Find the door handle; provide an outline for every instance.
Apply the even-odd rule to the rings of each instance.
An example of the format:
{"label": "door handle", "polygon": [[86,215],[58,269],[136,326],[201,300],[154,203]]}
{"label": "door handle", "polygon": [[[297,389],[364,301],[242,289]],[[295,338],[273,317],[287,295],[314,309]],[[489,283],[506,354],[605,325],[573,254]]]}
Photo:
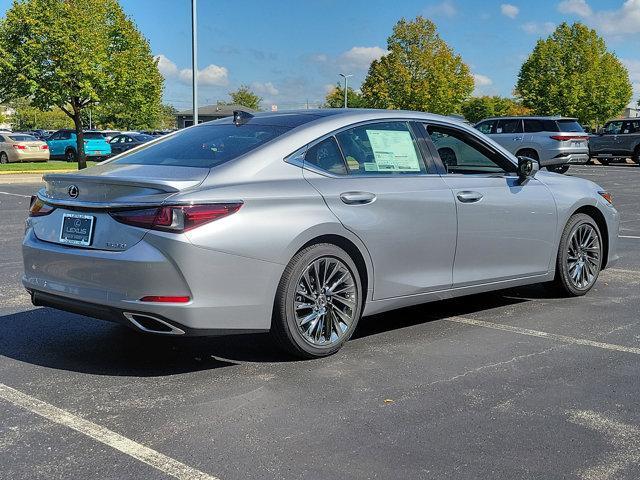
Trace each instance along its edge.
{"label": "door handle", "polygon": [[345,192],[339,195],[342,202],[348,205],[363,205],[372,203],[376,199],[376,195],[372,193],[368,192]]}
{"label": "door handle", "polygon": [[461,191],[456,194],[459,201],[463,203],[474,203],[480,201],[484,196],[478,192],[470,191]]}

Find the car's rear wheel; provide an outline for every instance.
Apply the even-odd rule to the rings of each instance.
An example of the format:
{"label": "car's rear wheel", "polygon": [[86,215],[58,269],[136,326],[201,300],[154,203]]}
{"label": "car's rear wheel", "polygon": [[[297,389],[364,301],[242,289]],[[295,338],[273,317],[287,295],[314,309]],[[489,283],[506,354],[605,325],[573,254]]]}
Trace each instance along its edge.
{"label": "car's rear wheel", "polygon": [[640,145],[637,145],[635,149],[633,154],[632,159],[635,163],[640,165]]}
{"label": "car's rear wheel", "polygon": [[323,243],[310,246],[300,251],[289,263],[284,272],[276,294],[272,322],[272,332],[283,348],[293,355],[304,358],[315,358],[330,355],[338,351],[351,336],[356,327],[362,311],[362,285],[356,265],[347,253],[336,245]]}
{"label": "car's rear wheel", "polygon": [[565,227],[561,238],[557,258],[555,283],[567,296],[580,296],[586,294],[594,285],[600,272],[602,263],[602,236],[597,224],[592,217],[585,214],[576,214],[571,217]]}
{"label": "car's rear wheel", "polygon": [[5,164],[9,163],[7,154],[4,152],[0,152],[0,164]]}
{"label": "car's rear wheel", "polygon": [[75,150],[74,150],[70,148],[65,151],[65,160],[68,162],[74,162],[77,160],[77,156]]}

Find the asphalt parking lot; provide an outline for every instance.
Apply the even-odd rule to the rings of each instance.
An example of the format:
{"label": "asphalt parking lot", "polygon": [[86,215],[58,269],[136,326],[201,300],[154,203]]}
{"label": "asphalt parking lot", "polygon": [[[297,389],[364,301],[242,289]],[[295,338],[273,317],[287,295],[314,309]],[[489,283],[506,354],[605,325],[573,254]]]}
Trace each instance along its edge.
{"label": "asphalt parking lot", "polygon": [[621,216],[620,263],[604,271],[595,287],[585,298],[559,299],[538,285],[415,307],[364,319],[352,340],[334,357],[312,361],[292,361],[279,353],[263,335],[210,338],[167,338],[143,336],[118,325],[32,306],[19,281],[22,274],[20,243],[29,196],[38,188],[37,184],[0,184],[0,420],[0,477],[10,479],[60,478],[145,479],[299,479],[431,478],[506,479],[529,478],[640,479],[640,168],[620,165],[572,167],[569,174],[591,179],[611,191]]}

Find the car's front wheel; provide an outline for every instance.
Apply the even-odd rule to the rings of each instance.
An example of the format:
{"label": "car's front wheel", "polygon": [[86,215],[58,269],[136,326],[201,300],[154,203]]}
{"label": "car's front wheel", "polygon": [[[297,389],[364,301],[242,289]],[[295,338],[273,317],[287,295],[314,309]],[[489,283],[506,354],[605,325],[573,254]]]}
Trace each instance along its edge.
{"label": "car's front wheel", "polygon": [[74,162],[77,160],[77,156],[75,150],[74,150],[71,148],[70,148],[65,151],[65,160],[68,162]]}
{"label": "car's front wheel", "polygon": [[569,220],[565,227],[560,241],[557,258],[555,283],[567,296],[580,296],[585,294],[593,287],[601,270],[603,253],[601,232],[593,218],[585,214],[575,214]]}
{"label": "car's front wheel", "polygon": [[330,355],[338,351],[351,336],[355,329],[362,312],[362,285],[356,265],[348,254],[342,249],[332,244],[321,243],[309,246],[296,254],[285,269],[276,294],[272,322],[272,332],[283,348],[291,354],[304,358],[315,358]]}

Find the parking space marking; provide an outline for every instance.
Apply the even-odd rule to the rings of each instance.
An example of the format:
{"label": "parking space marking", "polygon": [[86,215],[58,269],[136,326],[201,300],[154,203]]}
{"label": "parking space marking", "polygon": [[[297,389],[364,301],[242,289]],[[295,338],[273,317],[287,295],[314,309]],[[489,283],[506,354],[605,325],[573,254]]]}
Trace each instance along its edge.
{"label": "parking space marking", "polygon": [[216,477],[209,475],[125,437],[104,427],[87,420],[21,392],[13,388],[0,383],[0,398],[16,406],[20,407],[56,423],[72,429],[134,458],[159,470],[166,474],[182,480],[221,480]]}
{"label": "parking space marking", "polygon": [[18,194],[9,192],[0,191],[0,194],[4,194],[6,195],[22,197],[27,198],[31,198],[31,196],[29,195]]}
{"label": "parking space marking", "polygon": [[546,338],[564,343],[593,347],[608,350],[633,354],[640,355],[640,348],[630,347],[578,338],[557,334],[534,330],[502,324],[473,319],[462,317],[454,317],[446,319],[452,322],[506,331],[523,335]]}

